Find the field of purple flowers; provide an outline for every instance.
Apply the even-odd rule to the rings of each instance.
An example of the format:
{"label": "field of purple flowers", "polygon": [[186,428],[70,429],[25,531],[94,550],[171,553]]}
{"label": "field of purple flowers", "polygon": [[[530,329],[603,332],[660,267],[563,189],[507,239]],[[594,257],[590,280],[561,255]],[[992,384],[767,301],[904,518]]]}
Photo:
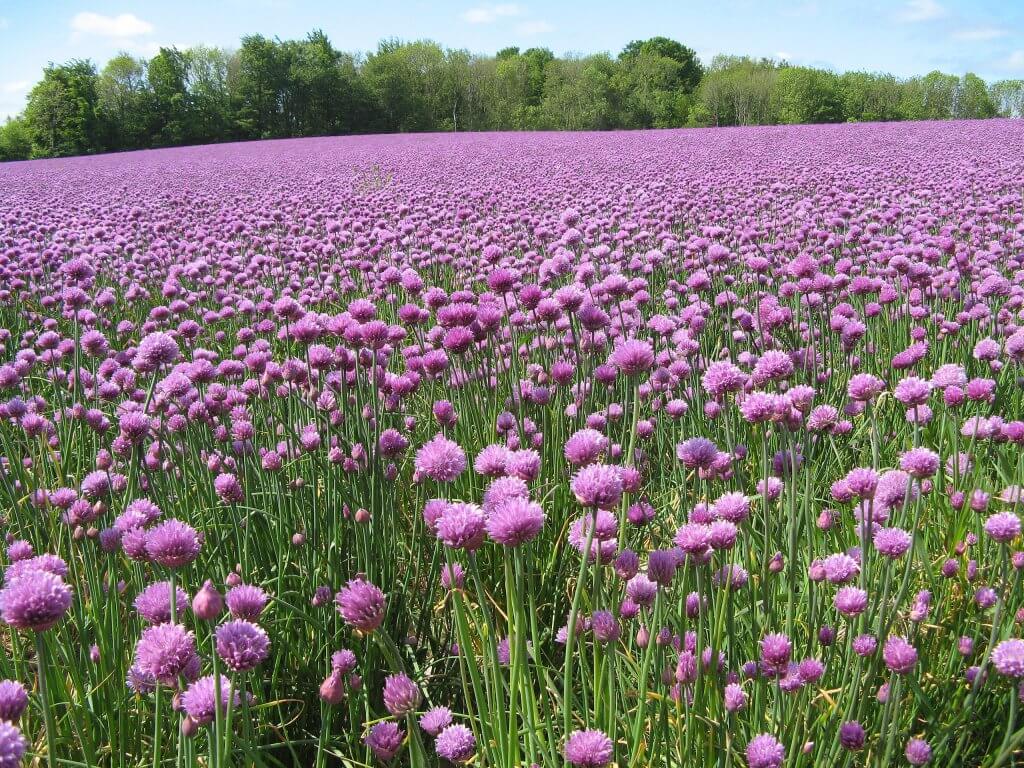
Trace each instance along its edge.
{"label": "field of purple flowers", "polygon": [[509,134],[335,138],[214,146],[0,166],[0,508],[6,544],[0,606],[0,768],[19,766],[410,766],[549,767],[1010,766],[1024,747],[1024,541],[1024,123],[984,122],[585,134]]}

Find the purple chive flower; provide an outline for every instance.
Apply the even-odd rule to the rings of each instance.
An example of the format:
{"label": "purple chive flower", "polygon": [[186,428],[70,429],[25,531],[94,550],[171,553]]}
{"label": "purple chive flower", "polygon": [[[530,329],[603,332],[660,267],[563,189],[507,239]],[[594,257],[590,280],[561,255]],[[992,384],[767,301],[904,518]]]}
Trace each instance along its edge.
{"label": "purple chive flower", "polygon": [[738,525],[748,518],[750,514],[750,503],[748,497],[739,492],[727,492],[713,502],[709,510],[715,517]]}
{"label": "purple chive flower", "polygon": [[863,727],[858,721],[851,721],[843,723],[840,727],[839,738],[841,746],[846,749],[852,751],[856,751],[862,749],[865,741],[865,732]]}
{"label": "purple chive flower", "polygon": [[893,635],[888,638],[883,649],[883,658],[888,669],[897,674],[906,674],[912,670],[918,659],[917,651],[905,638]]}
{"label": "purple chive flower", "polygon": [[545,523],[545,513],[539,504],[520,497],[513,497],[499,503],[490,509],[486,522],[486,530],[491,539],[497,543],[507,546],[517,546],[535,538]]}
{"label": "purple chive flower", "polygon": [[21,763],[23,755],[28,747],[28,743],[16,726],[9,722],[0,722],[0,768],[17,768]]}
{"label": "purple chive flower", "polygon": [[925,448],[916,448],[903,453],[900,458],[900,469],[917,479],[924,479],[934,476],[939,467],[939,458],[937,453]]}
{"label": "purple chive flower", "polygon": [[654,362],[654,353],[650,344],[645,341],[634,339],[629,339],[618,344],[612,354],[610,362],[624,374],[628,376],[636,376],[650,369]]}
{"label": "purple chive flower", "polygon": [[627,581],[637,574],[640,563],[638,555],[630,549],[624,549],[616,558],[614,564],[614,568],[619,578]]}
{"label": "purple chive flower", "polygon": [[12,562],[21,561],[33,557],[34,551],[30,542],[23,540],[17,540],[10,544],[7,550],[8,559]]}
{"label": "purple chive flower", "polygon": [[[675,572],[679,564],[679,558],[676,552],[669,550],[652,550],[648,555],[647,577],[650,581],[663,588],[669,588],[674,578]],[[645,604],[636,597],[642,597],[642,593],[638,590],[634,590],[634,601],[641,605]],[[631,585],[639,577],[635,577],[630,581]],[[642,587],[642,582],[638,582],[638,587]]]}
{"label": "purple chive flower", "polygon": [[216,647],[217,653],[229,669],[238,672],[247,671],[256,667],[268,657],[270,649],[270,642],[265,630],[252,622],[242,619],[236,619],[219,626],[216,631]]}
{"label": "purple chive flower", "polygon": [[821,564],[824,571],[825,578],[831,583],[836,584],[844,584],[855,578],[860,571],[860,567],[857,561],[845,553],[838,553],[829,556],[824,559]]}
{"label": "purple chive flower", "polygon": [[984,524],[984,531],[995,541],[1002,544],[1008,544],[1021,534],[1021,519],[1014,513],[1009,511],[996,513],[988,517]]}
{"label": "purple chive flower", "polygon": [[506,466],[509,456],[509,450],[505,446],[498,444],[491,444],[482,449],[474,461],[474,471],[486,477],[499,477],[505,474]]}
{"label": "purple chive flower", "polygon": [[214,621],[220,614],[224,607],[224,600],[220,593],[214,586],[211,580],[207,579],[200,590],[196,594],[192,602],[192,609],[197,618],[203,621]]}
{"label": "purple chive flower", "polygon": [[[134,604],[137,611],[144,620],[151,624],[157,624],[169,622],[172,618],[171,605],[171,584],[168,580],[150,584],[137,596]],[[187,607],[189,600],[187,593],[179,587],[175,590],[175,611],[180,616]]]}
{"label": "purple chive flower", "polygon": [[405,734],[403,730],[395,723],[391,721],[383,721],[372,726],[363,741],[371,750],[377,758],[383,761],[388,761],[395,757],[401,749]]}
{"label": "purple chive flower", "polygon": [[164,685],[176,687],[178,676],[184,674],[187,667],[198,660],[194,635],[180,624],[162,623],[148,628],[144,630],[136,646],[135,657],[135,666],[139,672]]}
{"label": "purple chive flower", "polygon": [[576,466],[584,466],[596,462],[607,450],[609,446],[609,440],[599,431],[589,428],[584,428],[574,433],[566,442],[564,448],[564,455],[569,462]]}
{"label": "purple chive flower", "polygon": [[463,589],[465,578],[465,571],[459,563],[453,563],[449,564],[442,565],[440,580],[443,587],[448,590],[455,589]]}
{"label": "purple chive flower", "polygon": [[905,756],[909,764],[915,766],[922,766],[927,764],[931,759],[932,755],[932,751],[928,742],[923,739],[916,738],[912,738],[907,741],[905,752]]}
{"label": "purple chive flower", "polygon": [[871,374],[855,374],[850,379],[848,383],[847,391],[850,398],[857,401],[869,401],[873,399],[885,389],[885,383],[877,377]]}
{"label": "purple chive flower", "polygon": [[603,768],[613,761],[614,746],[611,740],[603,731],[596,730],[578,730],[571,733],[567,739],[564,748],[564,754],[567,761],[572,765],[581,768]]}
{"label": "purple chive flower", "polygon": [[746,382],[748,376],[735,365],[728,361],[715,361],[708,366],[702,378],[702,387],[714,398],[719,398],[728,393],[736,391],[742,388]]}
{"label": "purple chive flower", "polygon": [[421,728],[427,733],[432,736],[436,736],[453,722],[453,715],[449,708],[442,706],[436,706],[424,713],[420,718],[419,723]]}
{"label": "purple chive flower", "polygon": [[749,741],[745,751],[748,768],[780,768],[785,760],[785,750],[782,744],[774,737],[768,734],[760,734]]}
{"label": "purple chive flower", "polygon": [[388,676],[385,680],[383,694],[385,706],[391,714],[397,717],[401,717],[416,711],[421,701],[421,693],[416,684],[404,673],[399,673]]}
{"label": "purple chive flower", "polygon": [[529,498],[529,489],[525,482],[517,477],[501,477],[492,481],[484,493],[483,506],[484,510],[488,511],[506,499],[514,497]]}
{"label": "purple chive flower", "polygon": [[471,730],[465,726],[460,724],[447,726],[437,737],[435,747],[438,756],[453,763],[463,763],[468,761],[476,751],[476,740]]}
{"label": "purple chive flower", "polygon": [[[652,605],[657,594],[658,584],[643,573],[638,573],[627,582],[626,589],[627,595],[631,601],[641,606],[648,606]],[[675,568],[673,564],[673,573]]]}
{"label": "purple chive flower", "polygon": [[700,555],[706,552],[709,546],[710,526],[694,523],[686,523],[677,530],[673,542],[685,553],[691,555]]}
{"label": "purple chive flower", "polygon": [[777,670],[785,668],[791,659],[792,646],[788,637],[784,633],[768,634],[760,641],[762,661],[769,667]]}
{"label": "purple chive flower", "polygon": [[377,629],[384,620],[386,604],[385,594],[373,584],[361,578],[348,581],[346,586],[339,591],[335,597],[338,612],[347,624],[367,634]]}
{"label": "purple chive flower", "polygon": [[233,617],[252,621],[258,618],[268,603],[269,597],[263,589],[257,586],[243,584],[231,588],[226,595],[226,603],[229,611]]}
{"label": "purple chive flower", "polygon": [[865,590],[851,586],[847,586],[839,589],[836,594],[835,599],[835,606],[838,612],[846,616],[851,617],[858,616],[866,610],[868,603],[868,595]]}
{"label": "purple chive flower", "polygon": [[192,562],[198,556],[202,542],[202,537],[194,528],[176,519],[169,519],[147,531],[145,543],[146,551],[151,560],[162,566],[170,568],[180,568]]}
{"label": "purple chive flower", "polygon": [[621,632],[620,626],[614,615],[609,611],[595,611],[591,617],[591,629],[596,640],[601,643],[614,643],[619,639]]}
{"label": "purple chive flower", "polygon": [[357,665],[357,659],[355,653],[348,649],[341,649],[332,653],[331,660],[332,671],[345,675],[353,671]]}
{"label": "purple chive flower", "polygon": [[69,571],[66,563],[62,558],[48,553],[33,556],[13,562],[4,572],[4,583],[12,583],[29,572],[40,571],[52,574],[66,580]]}
{"label": "purple chive flower", "polygon": [[737,683],[730,683],[725,686],[724,693],[724,704],[727,711],[731,713],[739,711],[745,708],[747,704],[747,695],[743,690],[741,685]]}
{"label": "purple chive flower", "polygon": [[8,579],[6,585],[0,592],[0,615],[7,624],[16,628],[35,631],[45,631],[52,627],[64,617],[71,605],[72,599],[72,591],[62,578],[46,571],[38,570],[31,570],[13,580]]}
{"label": "purple chive flower", "polygon": [[208,675],[197,679],[191,683],[182,695],[181,700],[182,707],[188,716],[198,725],[202,726],[213,722],[216,712],[216,706],[218,695],[216,688],[219,682],[219,696],[221,715],[225,715],[230,705],[237,707],[241,705],[241,697],[239,692],[235,690],[233,702],[231,698],[231,687],[229,679],[225,676],[220,674],[216,680],[213,675]]}
{"label": "purple chive flower", "polygon": [[912,542],[912,538],[910,534],[900,528],[880,528],[875,532],[873,540],[875,547],[879,553],[892,559],[897,559],[908,551]]}
{"label": "purple chive flower", "polygon": [[1000,675],[1016,678],[1024,678],[1024,640],[1014,638],[1002,641],[994,647],[991,653],[991,661],[993,666]]}
{"label": "purple chive flower", "polygon": [[465,454],[460,446],[442,435],[438,434],[420,448],[416,455],[415,466],[417,473],[436,482],[447,483],[456,479],[466,469],[467,463]]}
{"label": "purple chive flower", "polygon": [[117,517],[114,523],[114,528],[124,533],[134,528],[145,528],[152,524],[163,514],[159,507],[148,499],[142,498],[135,500],[128,504],[123,513]]}
{"label": "purple chive flower", "polygon": [[583,506],[604,509],[608,509],[618,504],[623,492],[623,486],[621,470],[617,467],[600,464],[592,464],[582,468],[572,477],[571,484],[572,491],[578,502]]}
{"label": "purple chive flower", "polygon": [[695,437],[687,440],[677,446],[676,451],[677,458],[687,469],[711,469],[718,457],[718,448],[710,439],[699,437]]}
{"label": "purple chive flower", "polygon": [[222,501],[229,504],[240,503],[244,498],[244,490],[238,478],[234,474],[228,473],[220,473],[214,480],[214,488],[217,495]]}
{"label": "purple chive flower", "polygon": [[437,537],[445,545],[454,549],[464,549],[468,551],[478,550],[484,542],[486,529],[486,517],[484,512],[478,505],[462,502],[455,502],[448,505],[436,521]]}
{"label": "purple chive flower", "polygon": [[863,634],[854,638],[851,645],[855,653],[862,657],[870,656],[874,654],[877,648],[877,640],[873,635]]}
{"label": "purple chive flower", "polygon": [[15,722],[19,719],[26,708],[29,700],[27,692],[21,683],[11,680],[2,680],[0,684],[0,721]]}

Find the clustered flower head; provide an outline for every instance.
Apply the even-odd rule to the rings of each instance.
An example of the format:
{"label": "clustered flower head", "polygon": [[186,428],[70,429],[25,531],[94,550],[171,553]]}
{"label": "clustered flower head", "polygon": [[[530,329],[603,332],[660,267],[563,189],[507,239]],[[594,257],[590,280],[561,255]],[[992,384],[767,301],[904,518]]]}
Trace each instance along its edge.
{"label": "clustered flower head", "polygon": [[379,588],[362,578],[358,578],[349,581],[345,587],[337,593],[335,599],[338,611],[347,624],[365,633],[370,633],[377,629],[384,620],[386,603],[385,595]]}

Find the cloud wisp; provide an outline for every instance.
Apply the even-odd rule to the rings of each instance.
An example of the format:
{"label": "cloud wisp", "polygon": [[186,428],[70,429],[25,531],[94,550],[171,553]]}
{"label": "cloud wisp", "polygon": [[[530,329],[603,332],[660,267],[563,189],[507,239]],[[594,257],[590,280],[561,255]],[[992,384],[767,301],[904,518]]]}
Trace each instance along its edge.
{"label": "cloud wisp", "polygon": [[153,32],[154,28],[152,24],[130,13],[125,13],[114,16],[108,16],[92,12],[83,11],[76,14],[71,21],[71,27],[74,33],[81,35],[92,35],[111,38],[128,39],[147,35]]}

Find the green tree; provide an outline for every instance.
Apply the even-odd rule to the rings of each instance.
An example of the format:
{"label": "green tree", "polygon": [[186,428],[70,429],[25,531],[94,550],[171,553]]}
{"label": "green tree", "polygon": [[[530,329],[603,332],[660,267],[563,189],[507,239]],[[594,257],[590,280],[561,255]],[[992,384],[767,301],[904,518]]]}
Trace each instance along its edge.
{"label": "green tree", "polygon": [[160,49],[157,55],[150,60],[147,67],[147,76],[150,88],[151,103],[150,114],[152,143],[157,146],[172,146],[181,144],[192,139],[191,105],[187,88],[187,65],[185,56],[174,47]]}
{"label": "green tree", "polygon": [[692,93],[699,84],[703,73],[703,69],[694,51],[681,43],[666,37],[658,36],[645,40],[635,40],[628,43],[619,55],[619,61],[627,62],[642,56],[670,59],[678,64],[678,69],[674,70],[674,80],[673,87],[678,87],[686,93]]}
{"label": "green tree", "polygon": [[282,53],[287,62],[287,73],[283,104],[284,119],[289,135],[307,136],[328,134],[337,131],[341,121],[342,95],[342,73],[339,65],[341,53],[336,50],[322,31],[316,30],[303,41],[285,43],[282,47]]}
{"label": "green tree", "polygon": [[957,87],[954,100],[953,117],[959,119],[979,119],[995,117],[998,111],[998,107],[991,97],[984,81],[973,73],[967,72],[960,80]]}
{"label": "green tree", "polygon": [[995,82],[989,87],[989,93],[999,116],[1011,118],[1024,118],[1024,80],[1018,79],[1008,79]]}
{"label": "green tree", "polygon": [[369,86],[381,107],[385,130],[402,131],[428,131],[442,128],[451,98],[445,94],[450,88],[445,81],[450,77],[446,70],[445,52],[435,43],[428,40],[406,43],[395,40],[381,42],[377,51],[368,58],[364,71]]}
{"label": "green tree", "polygon": [[544,127],[559,130],[599,130],[612,127],[615,110],[612,85],[616,65],[605,53],[581,58],[569,57],[552,61],[547,68],[543,102],[541,108]]}
{"label": "green tree", "polygon": [[774,89],[780,68],[775,62],[765,59],[757,60],[745,57],[719,55],[715,57],[703,78],[697,94],[697,100],[690,119],[691,124],[724,126],[759,124],[772,124],[777,122],[777,116],[773,109],[775,104]]}
{"label": "green tree", "polygon": [[838,122],[843,120],[843,107],[838,78],[831,72],[805,67],[781,67],[778,72],[774,82],[773,93],[773,111],[779,123],[817,123]]}
{"label": "green tree", "polygon": [[98,101],[96,68],[91,62],[84,60],[74,60],[62,65],[50,65],[45,69],[43,78],[30,92],[25,112],[25,118],[32,144],[32,155],[36,157],[62,156],[93,152],[99,148],[96,111]]}
{"label": "green tree", "polygon": [[236,104],[236,121],[242,135],[249,138],[267,138],[285,135],[282,104],[286,85],[288,66],[279,44],[260,35],[250,35],[242,38],[242,44],[237,56],[237,73],[235,77],[234,100]]}
{"label": "green tree", "polygon": [[839,75],[839,88],[844,118],[849,121],[888,121],[904,119],[901,109],[901,101],[903,97],[903,86],[893,75],[862,72],[850,72]]}
{"label": "green tree", "polygon": [[104,147],[115,150],[134,149],[148,145],[150,122],[147,113],[150,105],[148,90],[146,62],[123,52],[113,57],[104,67],[98,78],[97,87],[98,98],[97,111],[104,135]]}
{"label": "green tree", "polygon": [[0,162],[6,161],[27,159],[31,156],[32,148],[32,142],[28,124],[23,117],[15,117],[7,119],[0,129]]}
{"label": "green tree", "polygon": [[625,128],[664,128],[684,125],[688,116],[690,97],[679,85],[680,64],[674,60],[651,51],[645,50],[619,63],[613,80],[621,107],[617,123]]}
{"label": "green tree", "polygon": [[231,96],[229,88],[229,66],[231,58],[223,49],[204,46],[195,46],[183,51],[186,76],[186,88],[191,109],[191,139],[198,142],[212,142],[224,140],[232,136],[231,113]]}
{"label": "green tree", "polygon": [[904,84],[904,96],[901,108],[908,120],[947,120],[953,118],[956,97],[959,86],[959,78],[935,70],[920,78],[912,78]]}
{"label": "green tree", "polygon": [[540,105],[545,96],[545,87],[549,65],[555,61],[555,56],[551,50],[541,47],[532,47],[522,52],[522,57],[526,65],[527,104],[535,107]]}

